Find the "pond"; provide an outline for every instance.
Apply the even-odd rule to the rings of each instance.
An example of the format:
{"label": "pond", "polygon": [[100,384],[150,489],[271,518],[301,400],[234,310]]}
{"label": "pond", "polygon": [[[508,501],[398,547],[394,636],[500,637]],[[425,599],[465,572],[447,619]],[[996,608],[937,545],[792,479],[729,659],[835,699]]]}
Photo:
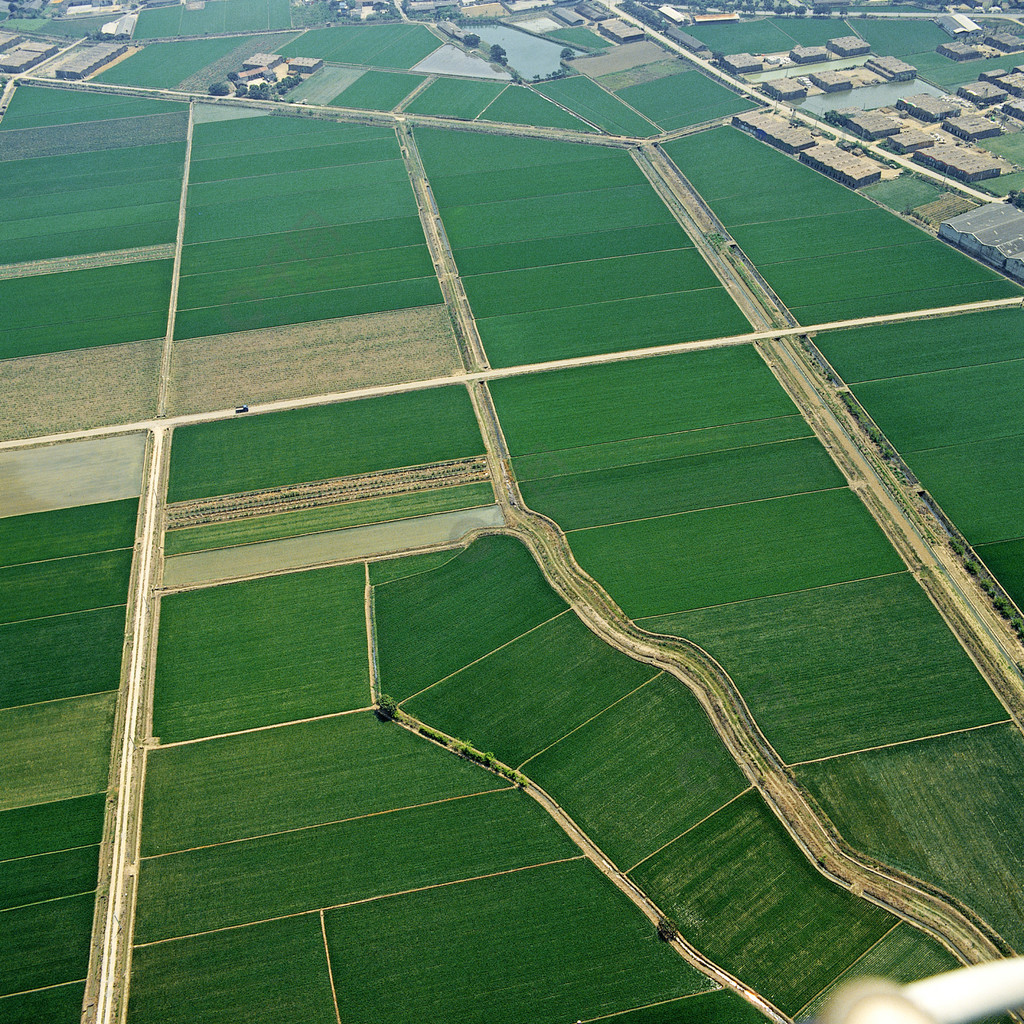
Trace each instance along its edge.
{"label": "pond", "polygon": [[546,78],[559,70],[561,53],[566,47],[564,42],[541,39],[506,26],[488,26],[479,27],[478,33],[487,46],[497,44],[505,48],[509,66],[515,68],[524,80],[529,81],[535,77]]}
{"label": "pond", "polygon": [[811,96],[801,103],[799,107],[813,113],[822,114],[832,110],[853,108],[865,110],[872,110],[881,107],[894,105],[898,99],[923,93],[938,97],[945,95],[942,91],[919,79],[902,82],[887,82],[882,84]]}

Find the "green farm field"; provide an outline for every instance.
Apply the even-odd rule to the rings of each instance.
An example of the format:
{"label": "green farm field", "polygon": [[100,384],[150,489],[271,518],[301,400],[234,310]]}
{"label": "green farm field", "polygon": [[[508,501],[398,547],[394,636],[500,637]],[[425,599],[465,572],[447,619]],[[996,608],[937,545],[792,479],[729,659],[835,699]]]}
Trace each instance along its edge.
{"label": "green farm field", "polygon": [[818,334],[815,342],[844,381],[852,384],[991,363],[1001,363],[1024,356],[1024,345],[1021,341],[1022,316],[1018,309],[983,312],[961,317],[957,316]]}
{"label": "green farm field", "polygon": [[225,523],[169,531],[165,537],[165,554],[170,555],[303,535],[440,512],[471,508],[493,503],[494,493],[490,483],[481,483],[351,502],[342,505],[297,512],[284,513]]}
{"label": "green farm field", "polygon": [[99,845],[93,845],[7,861],[0,864],[0,912],[12,909],[83,894],[94,891],[96,886]]}
{"label": "green farm field", "polygon": [[[238,46],[237,38],[208,38],[176,41],[150,45],[95,77],[96,81],[153,88],[174,88],[191,75],[195,74],[228,54]],[[153,10],[143,12],[145,19],[158,12]],[[232,0],[217,0],[223,4]],[[176,7],[171,9],[180,14]]]}
{"label": "green farm field", "polygon": [[4,752],[0,767],[0,810],[67,799],[97,792],[106,788],[116,693],[102,693],[92,695],[0,710],[0,747]]}
{"label": "green farm field", "polygon": [[567,129],[583,132],[595,131],[589,124],[545,98],[537,91],[525,86],[509,85],[477,115],[477,119],[506,123]]}
{"label": "green farm field", "polygon": [[626,87],[615,94],[667,132],[751,108],[751,102],[696,71],[689,71]]}
{"label": "green farm field", "polygon": [[[347,1018],[353,1022],[397,1024],[417,1018],[428,1005],[439,1020],[485,1020],[499,1024],[516,1024],[525,1020],[545,1024],[617,1014],[631,1008],[707,990],[712,984],[656,939],[653,929],[623,896],[586,861],[577,860],[527,871],[330,911],[324,916],[335,984],[345,996]],[[517,969],[511,976],[508,961],[494,953],[488,921],[498,920],[509,949],[514,949]],[[353,943],[365,943],[365,959],[348,955]],[[453,975],[473,979],[473,984],[454,986],[444,980]],[[393,970],[413,983],[394,987]]]}
{"label": "green farm field", "polygon": [[816,438],[805,438],[790,442],[761,444],[710,453],[633,464],[620,467],[520,481],[525,503],[555,520],[567,532],[610,523],[630,521],[841,486],[844,479]]}
{"label": "green farm field", "polygon": [[[802,42],[803,30],[814,24],[811,20],[781,19],[760,19],[738,23],[693,25],[691,34],[703,42],[712,50],[730,54],[743,52],[762,53],[773,53],[791,49],[796,42]],[[848,34],[849,27],[844,21],[837,24],[830,20],[824,23],[832,34],[826,38]]]}
{"label": "green farm field", "polygon": [[729,804],[629,873],[669,915],[677,920],[685,935],[712,959],[745,981],[792,1015],[896,924],[898,919],[830,883],[810,865],[754,791]]}
{"label": "green farm field", "polygon": [[470,120],[476,118],[507,87],[505,83],[451,78],[438,78],[406,106],[406,110],[413,113],[452,117]]}
{"label": "green farm field", "polygon": [[155,750],[147,762],[146,816],[142,845],[143,857],[358,818],[387,811],[506,788],[505,780],[485,772],[461,759],[440,755],[434,748],[403,729],[392,728],[369,713],[338,716],[281,728]]}
{"label": "green farm field", "polygon": [[102,838],[103,820],[106,793],[101,792],[90,795],[26,806],[0,812],[0,859],[31,858],[44,853],[98,844]]}
{"label": "green farm field", "polygon": [[[677,611],[719,605],[900,571],[904,567],[855,495],[847,489],[835,489],[579,531],[569,534],[570,545],[583,568],[601,582],[631,619]],[[685,567],[685,572],[657,572],[663,566]]]}
{"label": "green farm field", "polygon": [[[26,992],[85,979],[87,971],[95,896],[86,894],[6,911],[0,914],[0,957],[5,965],[1,994]],[[31,1012],[41,1004],[45,1009],[65,1007],[64,999],[19,1000],[12,1008],[16,1014],[26,1007]],[[81,1003],[79,998],[76,1018],[81,1016]],[[76,996],[82,991],[80,987],[74,986]],[[33,1018],[20,1018],[16,1016],[15,1021]],[[1,1007],[7,1000],[0,1000]]]}
{"label": "green farm field", "polygon": [[308,31],[279,51],[285,56],[303,56],[316,57],[336,63],[355,64],[387,68],[408,69],[431,53],[441,45],[441,40],[422,25],[402,25],[360,26],[314,29]]}
{"label": "green farm field", "polygon": [[118,689],[125,629],[125,609],[122,604],[88,611],[8,623],[0,627],[0,661],[5,667],[0,681],[0,708],[34,703]]}
{"label": "green farm field", "polygon": [[565,604],[547,585],[526,547],[508,536],[483,537],[436,569],[374,586],[381,690],[400,701],[484,656],[566,610]]}
{"label": "green farm field", "polygon": [[573,46],[597,50],[605,49],[613,45],[611,41],[587,28],[564,28],[559,30],[546,33],[548,37],[567,43]]}
{"label": "green farm field", "polygon": [[61,125],[187,111],[187,104],[102,94],[22,86],[16,90],[0,124],[0,131]]}
{"label": "green farm field", "polygon": [[1017,538],[1009,541],[976,545],[976,551],[991,572],[993,572],[1019,608],[1024,601],[1024,538]]}
{"label": "green farm field", "polygon": [[[856,27],[857,34],[871,44],[872,52],[879,55],[892,55],[905,60],[916,54],[934,52],[938,45],[949,39],[940,27],[929,20],[900,20],[894,19],[876,20],[858,20]],[[959,81],[969,80],[972,76],[968,74]]]}
{"label": "green farm field", "polygon": [[[1002,720],[1004,710],[911,575],[899,574],[703,610],[642,620],[641,625],[654,632],[682,636],[696,642],[726,667],[744,696],[753,715],[781,757],[790,763]],[[879,703],[880,687],[884,694],[884,704]]]}
{"label": "green farm field", "polygon": [[621,870],[626,870],[688,829],[745,789],[747,783],[712,729],[702,709],[682,683],[668,674],[661,674],[612,705],[528,761],[521,769],[555,798]]}
{"label": "green farm field", "polygon": [[175,431],[168,496],[171,502],[318,480],[485,454],[467,391],[455,386],[311,408],[179,428]]}
{"label": "green farm field", "polygon": [[686,453],[717,450],[735,445],[735,437],[723,442],[718,434],[696,435],[697,431],[728,424],[748,424],[759,432],[756,422],[794,416],[794,406],[773,380],[765,364],[750,346],[735,346],[714,350],[523,376],[489,384],[513,458],[544,452],[560,452],[566,459],[566,472],[577,468],[573,450],[626,439],[654,438],[692,431],[692,445]]}
{"label": "green farm field", "polygon": [[10,1021],[14,1022],[44,1020],[56,1024],[76,1024],[80,1021],[84,1000],[85,980],[59,984],[55,987],[30,991],[6,997],[0,1004],[0,1011],[6,1024]]}
{"label": "green farm field", "polygon": [[132,549],[123,549],[68,557],[0,568],[0,623],[8,623],[99,608],[124,605],[132,561]]}
{"label": "green farm field", "polygon": [[[0,304],[5,310],[5,322],[0,331],[0,359],[163,337],[166,332],[172,265],[171,259],[0,281]],[[76,309],[76,317],[69,321],[62,312],[68,308]],[[58,306],[53,301],[58,293],[61,300]]]}
{"label": "green farm field", "polygon": [[845,837],[855,847],[937,885],[975,909],[1017,949],[1024,943],[1024,901],[1018,882],[1023,869],[1021,845],[1015,840],[1022,826],[1024,742],[1012,723],[861,753],[798,768],[798,780],[808,788]]}
{"label": "green farm field", "polygon": [[[143,860],[141,870],[135,942],[143,943],[354,902],[393,893],[579,856],[579,850],[560,830],[553,828],[545,811],[517,789],[504,790],[277,835]],[[237,878],[247,879],[244,889],[234,885]],[[424,835],[432,836],[429,846],[424,845]]]}
{"label": "green farm field", "polygon": [[331,101],[331,105],[369,110],[388,111],[399,105],[414,89],[425,81],[425,76],[395,72],[365,71],[353,84],[349,86]]}
{"label": "green farm field", "polygon": [[580,75],[542,84],[536,90],[571,110],[609,134],[645,138],[658,133],[658,126],[634,110],[612,93],[607,91],[587,77]]}
{"label": "green farm field", "polygon": [[403,708],[420,720],[493,753],[506,764],[517,766],[658,674],[651,666],[635,662],[598,639],[571,611],[566,611],[465,667],[404,702]]}
{"label": "green farm field", "polygon": [[905,172],[900,178],[871,185],[861,190],[863,194],[869,196],[895,212],[900,213],[936,200],[942,193],[938,187],[930,182],[918,178]]}
{"label": "green farm field", "polygon": [[0,518],[0,567],[130,547],[134,544],[137,497],[120,501],[80,506],[50,511]]}
{"label": "green farm field", "polygon": [[287,0],[213,0],[202,8],[172,7],[143,10],[140,15],[135,35],[140,39],[181,36],[197,36],[230,33],[243,33],[276,29],[286,29],[291,26],[290,7]]}
{"label": "green farm field", "polygon": [[266,578],[167,596],[161,602],[161,629],[152,730],[164,743],[265,726],[368,706],[370,702],[364,600],[365,573],[359,564]]}

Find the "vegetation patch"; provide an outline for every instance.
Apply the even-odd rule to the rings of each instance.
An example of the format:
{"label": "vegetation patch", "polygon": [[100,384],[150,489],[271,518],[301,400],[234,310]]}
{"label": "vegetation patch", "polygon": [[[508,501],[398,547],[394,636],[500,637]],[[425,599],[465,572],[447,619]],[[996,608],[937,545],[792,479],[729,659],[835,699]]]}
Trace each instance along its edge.
{"label": "vegetation patch", "polygon": [[309,30],[293,42],[282,48],[282,55],[318,57],[335,63],[358,64],[376,67],[409,69],[441,45],[441,40],[422,25],[400,24],[376,26],[350,26]]}
{"label": "vegetation patch", "polygon": [[29,858],[48,852],[98,844],[101,840],[106,796],[105,791],[90,795],[63,800],[29,805],[0,812],[0,859]]}
{"label": "vegetation patch", "polygon": [[444,116],[470,120],[475,118],[507,87],[506,83],[452,78],[437,78],[406,107],[407,112],[439,116]]}
{"label": "vegetation patch", "polygon": [[550,82],[537,87],[538,91],[571,110],[609,134],[644,138],[659,133],[656,126],[586,76],[580,75]]}
{"label": "vegetation patch", "polygon": [[304,573],[273,577],[167,596],[161,602],[161,634],[153,716],[153,731],[164,743],[288,722],[365,706],[370,703],[364,605],[364,573],[361,565],[347,565]]}
{"label": "vegetation patch", "polygon": [[331,101],[331,105],[359,109],[388,111],[395,107],[418,86],[425,80],[424,76],[392,72],[366,71],[351,85],[347,87]]}
{"label": "vegetation patch", "polygon": [[130,547],[134,544],[137,497],[120,501],[85,505],[51,511],[0,518],[0,567]]}
{"label": "vegetation patch", "polygon": [[617,92],[618,96],[668,132],[687,126],[749,109],[752,105],[748,99],[733,92],[717,82],[695,71],[689,71],[625,87]]}

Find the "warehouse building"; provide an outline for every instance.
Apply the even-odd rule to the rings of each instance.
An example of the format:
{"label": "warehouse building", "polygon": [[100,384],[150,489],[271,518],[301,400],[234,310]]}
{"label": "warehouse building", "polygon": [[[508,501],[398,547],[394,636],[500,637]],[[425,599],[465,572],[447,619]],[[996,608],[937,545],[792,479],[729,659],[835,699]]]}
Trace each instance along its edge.
{"label": "warehouse building", "polygon": [[126,52],[129,48],[125,43],[97,43],[88,46],[84,46],[71,52],[56,69],[55,74],[58,79],[71,80],[84,79]]}
{"label": "warehouse building", "polygon": [[812,83],[824,92],[828,93],[852,89],[852,82],[849,77],[838,72],[832,71],[811,72],[808,77]]}
{"label": "warehouse building", "polygon": [[1004,53],[1014,53],[1024,51],[1024,37],[1018,36],[1005,31],[999,31],[985,36],[984,43]]}
{"label": "warehouse building", "polygon": [[1007,75],[998,81],[997,86],[1009,94],[1019,98],[1024,96],[1024,74],[1015,73]]}
{"label": "warehouse building", "polygon": [[954,42],[940,44],[936,49],[936,52],[943,56],[955,61],[964,61],[977,59],[983,56],[982,51],[976,46],[968,43]]}
{"label": "warehouse building", "polygon": [[960,86],[957,90],[957,95],[969,100],[977,106],[982,107],[991,105],[1007,99],[1008,93],[997,84],[990,82],[975,82]]}
{"label": "warehouse building", "polygon": [[665,5],[658,8],[658,12],[670,21],[677,25],[681,25],[688,22],[688,16],[672,6]]}
{"label": "warehouse building", "polygon": [[781,101],[796,102],[806,98],[808,88],[795,79],[788,77],[762,83],[759,87],[761,92],[772,99]]}
{"label": "warehouse building", "polygon": [[704,58],[709,58],[713,55],[704,42],[678,28],[668,28],[664,33],[666,37],[698,56]]}
{"label": "warehouse building", "polygon": [[980,33],[983,28],[963,14],[944,14],[934,19],[935,23],[949,35],[954,38],[961,35],[976,33]]}
{"label": "warehouse building", "polygon": [[902,130],[899,122],[888,116],[874,112],[861,110],[856,108],[836,111],[843,124],[860,137],[872,141],[897,134]]}
{"label": "warehouse building", "polygon": [[570,7],[554,7],[550,13],[559,21],[566,25],[576,27],[584,24],[585,19]]}
{"label": "warehouse building", "polygon": [[265,69],[271,71],[275,71],[286,63],[282,55],[265,53],[256,53],[251,57],[244,61],[242,65],[243,70]]}
{"label": "warehouse building", "polygon": [[609,19],[613,16],[607,9],[591,0],[586,0],[575,7],[576,12],[586,19],[595,22],[600,22]]}
{"label": "warehouse building", "polygon": [[899,99],[896,104],[897,109],[904,110],[912,116],[920,120],[937,123],[945,118],[959,116],[962,107],[948,99],[941,99],[929,94],[918,94],[912,96]]}
{"label": "warehouse building", "polygon": [[993,69],[980,72],[978,76],[978,81],[998,82],[1003,78],[1007,76],[1010,72],[1004,69]]}
{"label": "warehouse building", "polygon": [[859,37],[854,35],[835,38],[827,40],[826,49],[838,57],[843,58],[859,56],[870,52],[870,45]]}
{"label": "warehouse building", "polygon": [[1004,104],[1001,109],[1003,113],[1024,122],[1024,102],[1011,101]]}
{"label": "warehouse building", "polygon": [[722,67],[734,74],[739,75],[760,72],[764,65],[763,60],[748,53],[740,53],[722,57],[721,62]]}
{"label": "warehouse building", "polygon": [[972,143],[982,139],[997,137],[1002,134],[1000,127],[989,119],[978,115],[966,114],[956,118],[948,119],[943,121],[942,128],[959,138]]}
{"label": "warehouse building", "polygon": [[858,188],[878,182],[881,177],[881,169],[878,164],[871,160],[839,149],[831,145],[820,144],[800,152],[800,161],[851,188]]}
{"label": "warehouse building", "polygon": [[808,64],[819,63],[830,59],[830,53],[824,46],[809,46],[797,45],[789,53],[789,57],[794,63],[801,64]]}
{"label": "warehouse building", "polygon": [[620,19],[603,20],[599,25],[599,32],[619,44],[642,41],[646,36],[643,30]]}
{"label": "warehouse building", "polygon": [[953,144],[938,143],[932,147],[915,152],[912,157],[914,161],[967,183],[997,177],[1001,174],[1001,164],[989,154],[967,149]]}
{"label": "warehouse building", "polygon": [[939,237],[988,263],[1018,280],[1024,282],[1024,212],[1006,203],[990,203],[944,222],[939,226]]}
{"label": "warehouse building", "polygon": [[816,141],[808,129],[798,126],[794,126],[784,119],[760,110],[756,110],[733,115],[732,124],[762,141],[790,154],[795,154],[815,146]]}
{"label": "warehouse building", "polygon": [[890,81],[908,81],[917,78],[917,69],[908,63],[891,56],[871,57],[865,64],[866,69],[873,72]]}
{"label": "warehouse building", "polygon": [[59,51],[59,47],[51,44],[32,40],[27,40],[18,44],[6,53],[0,55],[0,73],[18,74],[29,70]]}
{"label": "warehouse building", "polygon": [[288,71],[289,75],[297,75],[308,76],[323,67],[324,62],[323,59],[302,57],[290,57],[288,60]]}
{"label": "warehouse building", "polygon": [[23,37],[9,32],[0,31],[0,53],[4,53],[11,49],[16,47],[22,41]]}
{"label": "warehouse building", "polygon": [[888,138],[888,143],[894,151],[900,154],[906,154],[935,145],[935,139],[927,133],[916,129],[906,129],[895,135]]}

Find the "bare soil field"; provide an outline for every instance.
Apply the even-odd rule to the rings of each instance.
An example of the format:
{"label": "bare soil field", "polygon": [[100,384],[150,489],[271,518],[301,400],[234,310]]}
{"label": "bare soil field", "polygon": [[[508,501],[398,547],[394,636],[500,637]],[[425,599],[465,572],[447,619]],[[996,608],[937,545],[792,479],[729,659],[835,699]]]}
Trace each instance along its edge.
{"label": "bare soil field", "polygon": [[165,560],[163,582],[166,587],[182,587],[298,569],[325,563],[375,557],[401,552],[455,544],[474,530],[505,525],[500,506],[490,505],[477,508],[436,514],[298,537],[173,556]]}
{"label": "bare soil field", "polygon": [[614,47],[598,55],[582,57],[572,61],[572,68],[592,78],[625,71],[645,65],[665,61],[667,52],[653,42],[645,42],[629,43]]}
{"label": "bare soil field", "polygon": [[135,497],[141,493],[146,436],[143,432],[117,436],[96,438],[38,447],[0,452],[0,517],[13,516]]}
{"label": "bare soil field", "polygon": [[463,370],[450,320],[443,306],[439,305],[175,342],[172,350],[168,405],[171,415],[220,409],[241,403],[280,400],[364,386],[449,375]]}
{"label": "bare soil field", "polygon": [[0,361],[0,393],[5,397],[0,406],[0,440],[38,436],[107,424],[130,423],[155,415],[161,355],[161,341],[147,341],[46,354]]}

